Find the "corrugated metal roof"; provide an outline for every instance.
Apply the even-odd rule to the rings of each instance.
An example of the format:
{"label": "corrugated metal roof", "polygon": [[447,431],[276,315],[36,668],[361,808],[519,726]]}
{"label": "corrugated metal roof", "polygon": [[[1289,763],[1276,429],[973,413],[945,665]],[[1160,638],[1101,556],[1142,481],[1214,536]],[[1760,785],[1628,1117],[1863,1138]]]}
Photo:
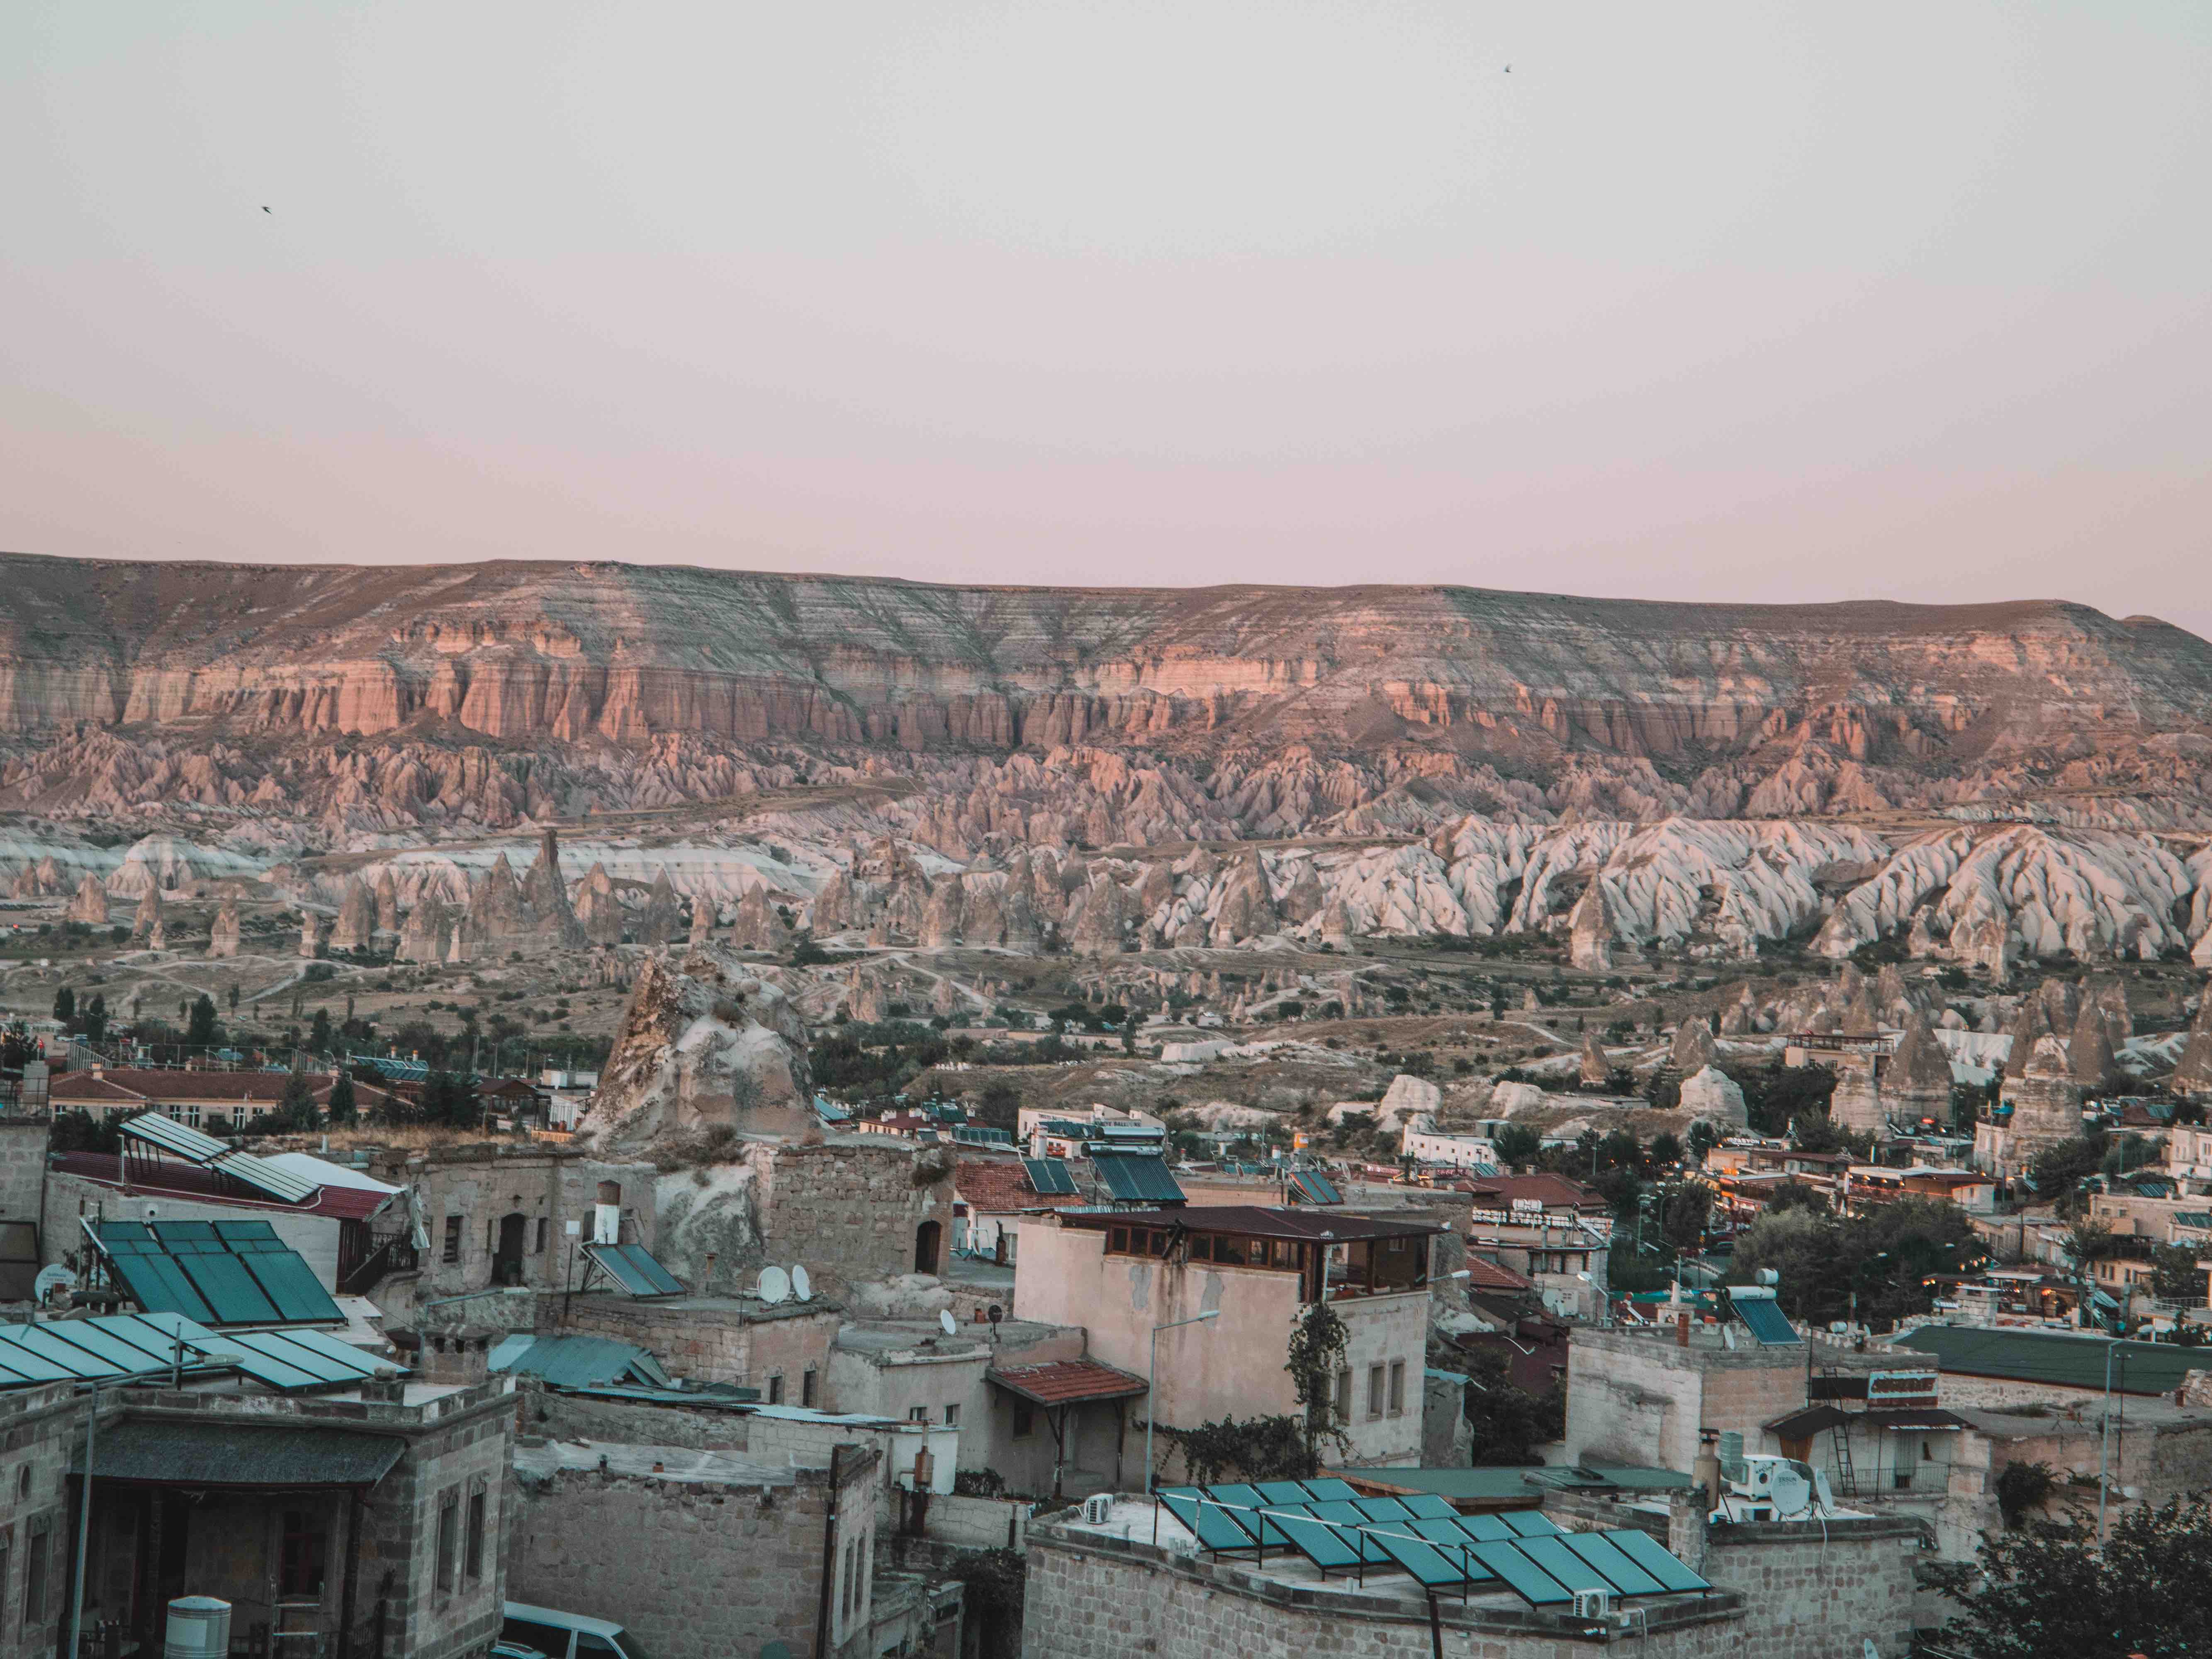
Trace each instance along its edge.
{"label": "corrugated metal roof", "polygon": [[2203,1352],[2171,1345],[2114,1341],[2107,1338],[1954,1326],[1921,1326],[1893,1346],[1935,1357],[1944,1371],[2098,1390],[2105,1386],[2107,1350],[2117,1347],[2112,1368],[2113,1391],[2141,1395],[2166,1393],[2179,1387],[2187,1371],[2200,1365]]}
{"label": "corrugated metal roof", "polygon": [[[406,1443],[398,1437],[321,1426],[258,1425],[226,1419],[221,1425],[128,1419],[98,1433],[94,1474],[98,1478],[133,1482],[235,1487],[342,1487],[374,1486],[399,1461]],[[85,1472],[81,1444],[72,1462],[72,1474]]]}
{"label": "corrugated metal roof", "polygon": [[672,1379],[647,1349],[617,1340],[578,1334],[539,1336],[510,1350],[513,1337],[495,1346],[489,1358],[490,1370],[537,1376],[556,1387],[598,1387],[634,1382],[663,1389],[672,1386]]}
{"label": "corrugated metal roof", "polygon": [[1148,1391],[1145,1378],[1093,1361],[1061,1361],[988,1370],[988,1380],[1036,1404],[1049,1406],[1127,1398]]}

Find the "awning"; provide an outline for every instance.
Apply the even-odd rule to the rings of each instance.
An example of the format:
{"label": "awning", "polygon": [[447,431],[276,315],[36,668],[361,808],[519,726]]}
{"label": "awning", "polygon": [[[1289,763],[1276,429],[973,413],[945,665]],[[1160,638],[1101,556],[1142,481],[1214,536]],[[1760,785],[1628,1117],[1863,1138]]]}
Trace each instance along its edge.
{"label": "awning", "polygon": [[986,1371],[988,1381],[1034,1404],[1045,1407],[1131,1398],[1148,1392],[1145,1378],[1091,1361],[1062,1361]]}
{"label": "awning", "polygon": [[[234,1419],[217,1424],[131,1419],[98,1431],[95,1477],[131,1483],[228,1487],[368,1487],[380,1480],[403,1455],[405,1443],[398,1437],[329,1427],[258,1427]],[[83,1455],[79,1447],[70,1473],[83,1474]]]}
{"label": "awning", "polygon": [[1936,1408],[1871,1410],[1861,1415],[1870,1426],[1893,1432],[1935,1432],[1962,1430],[1969,1426],[1965,1421],[1948,1411]]}
{"label": "awning", "polygon": [[1801,1441],[1851,1419],[1856,1414],[1844,1413],[1832,1406],[1816,1405],[1765,1425],[1765,1429],[1784,1441]]}

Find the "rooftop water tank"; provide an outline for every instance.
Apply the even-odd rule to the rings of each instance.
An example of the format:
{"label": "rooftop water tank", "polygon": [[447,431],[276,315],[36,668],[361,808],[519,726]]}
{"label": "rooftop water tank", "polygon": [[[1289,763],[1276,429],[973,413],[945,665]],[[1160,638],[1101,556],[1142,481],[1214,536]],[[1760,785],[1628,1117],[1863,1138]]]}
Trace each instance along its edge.
{"label": "rooftop water tank", "polygon": [[187,1595],[169,1601],[164,1659],[228,1659],[232,1606],[228,1601],[205,1596]]}

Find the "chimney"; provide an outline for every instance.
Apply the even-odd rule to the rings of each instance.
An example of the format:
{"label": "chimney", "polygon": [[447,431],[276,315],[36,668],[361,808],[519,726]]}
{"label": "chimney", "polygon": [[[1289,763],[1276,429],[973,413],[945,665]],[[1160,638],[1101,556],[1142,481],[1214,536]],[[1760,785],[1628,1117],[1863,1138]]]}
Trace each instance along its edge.
{"label": "chimney", "polygon": [[1690,1316],[1686,1312],[1678,1316],[1675,1323],[1676,1346],[1685,1349],[1690,1347]]}

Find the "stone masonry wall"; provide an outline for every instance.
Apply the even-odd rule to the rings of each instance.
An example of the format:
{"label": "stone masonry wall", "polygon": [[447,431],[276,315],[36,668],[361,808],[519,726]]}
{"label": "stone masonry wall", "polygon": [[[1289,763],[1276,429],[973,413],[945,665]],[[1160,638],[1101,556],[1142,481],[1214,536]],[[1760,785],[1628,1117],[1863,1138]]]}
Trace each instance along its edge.
{"label": "stone masonry wall", "polygon": [[695,1301],[665,1305],[595,1295],[571,1297],[563,1315],[556,1300],[551,1310],[564,1330],[602,1335],[636,1344],[653,1353],[673,1375],[696,1382],[715,1382],[767,1390],[767,1379],[775,1373],[786,1378],[785,1403],[800,1404],[804,1373],[810,1366],[826,1377],[828,1354],[843,1316],[825,1303],[804,1312],[776,1310],[757,1318],[735,1308],[700,1307]]}
{"label": "stone masonry wall", "polygon": [[760,1144],[752,1149],[759,1224],[772,1260],[805,1263],[818,1285],[834,1296],[848,1285],[914,1271],[917,1230],[926,1219],[939,1223],[939,1267],[950,1258],[952,1224],[949,1158],[945,1179],[919,1187],[913,1182],[918,1158],[933,1155],[893,1137],[853,1137],[817,1146]]}
{"label": "stone masonry wall", "polygon": [[[64,1472],[80,1443],[88,1401],[72,1401],[72,1386],[63,1383],[0,1394],[0,1659],[46,1659],[54,1652],[67,1613],[70,1553],[73,1540],[69,1528],[70,1504]],[[33,1552],[42,1553],[44,1595],[40,1606],[27,1601]]]}
{"label": "stone masonry wall", "polygon": [[[1168,1555],[1141,1543],[1082,1539],[1049,1523],[1032,1525],[1029,1535],[1023,1652],[1057,1659],[1220,1659],[1226,1654],[1239,1659],[1430,1659],[1434,1649],[1426,1608],[1405,1593],[1364,1595],[1351,1587],[1293,1598],[1284,1585],[1256,1578],[1232,1565]],[[1488,1659],[1587,1659],[1597,1648],[1515,1609],[1492,1606],[1465,1613],[1455,1601],[1439,1598],[1444,1653]],[[1742,1614],[1731,1601],[1656,1622],[1636,1650],[1651,1659],[1765,1658],[1742,1643]]]}
{"label": "stone masonry wall", "polygon": [[[526,1486],[510,1565],[511,1599],[544,1605],[584,1608],[634,1628],[654,1659],[731,1659],[780,1639],[797,1651],[811,1652],[823,1580],[828,1472],[801,1468],[769,1488],[568,1471]],[[855,1501],[843,1510],[830,1559],[867,1563],[875,1521],[867,1495],[877,1480],[876,1458],[848,1455],[844,1494]],[[866,1646],[866,1609],[844,1639],[828,1650],[843,1659]]]}
{"label": "stone masonry wall", "polygon": [[[501,1379],[467,1395],[455,1396],[441,1426],[414,1442],[365,1507],[354,1651],[370,1651],[376,1605],[382,1599],[386,1609],[386,1651],[420,1659],[441,1659],[482,1651],[498,1632],[506,1589],[506,1553],[500,1547],[514,1500],[509,1464],[514,1435],[513,1402]],[[486,1496],[486,1521],[483,1572],[472,1579],[458,1563],[450,1590],[440,1590],[436,1580],[436,1532],[440,1510],[450,1497],[456,1504],[456,1525],[465,1528],[469,1497],[478,1491]],[[465,1551],[463,1537],[457,1534],[456,1557]]]}
{"label": "stone masonry wall", "polygon": [[39,1221],[42,1216],[49,1126],[46,1115],[0,1118],[0,1219]]}

